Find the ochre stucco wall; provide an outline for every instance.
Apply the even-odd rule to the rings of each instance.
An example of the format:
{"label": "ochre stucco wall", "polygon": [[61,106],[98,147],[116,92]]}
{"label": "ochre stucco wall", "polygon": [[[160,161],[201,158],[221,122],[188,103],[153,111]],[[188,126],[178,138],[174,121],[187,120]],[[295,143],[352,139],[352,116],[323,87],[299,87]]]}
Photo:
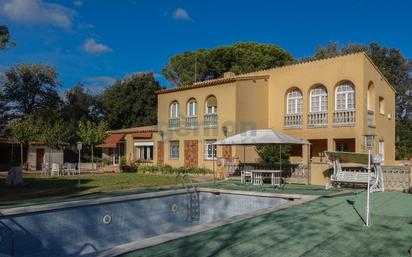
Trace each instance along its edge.
{"label": "ochre stucco wall", "polygon": [[[393,164],[395,153],[395,118],[395,93],[390,86],[369,60],[363,52],[339,57],[282,67],[246,74],[246,76],[256,76],[267,75],[266,79],[254,79],[238,81],[180,91],[163,93],[158,95],[158,129],[163,132],[163,138],[157,133],[154,137],[154,141],[161,140],[165,141],[164,154],[165,163],[176,167],[184,165],[184,140],[198,140],[198,166],[212,168],[212,162],[204,159],[205,140],[224,138],[222,127],[228,127],[228,136],[253,128],[270,128],[298,138],[307,140],[326,139],[328,150],[335,150],[335,139],[355,139],[355,152],[366,152],[363,143],[365,133],[369,132],[376,133],[374,153],[377,152],[379,140],[383,140],[385,144],[385,164]],[[356,121],[353,125],[342,127],[337,127],[332,120],[335,109],[335,88],[341,81],[350,81],[355,88]],[[327,88],[328,96],[328,125],[323,128],[308,128],[309,96],[310,90],[320,84]],[[292,88],[299,88],[303,96],[303,127],[294,129],[286,129],[284,123],[286,93]],[[376,128],[369,127],[367,121],[367,91],[370,81],[375,85],[375,100],[377,109],[379,96],[384,97],[385,101],[385,114],[380,114],[376,108],[375,114]],[[214,129],[205,129],[202,125],[206,98],[210,95],[216,96],[218,105],[218,126]],[[184,125],[187,101],[194,97],[198,103],[198,114],[199,126],[197,130],[187,130]],[[175,100],[180,103],[180,109],[181,127],[179,131],[168,131],[169,105]],[[170,140],[180,140],[180,160],[169,160],[169,144]],[[256,161],[257,156],[252,146],[246,150],[247,161]],[[243,147],[233,147],[232,153],[243,161]],[[301,161],[307,162],[308,158],[307,146],[303,148]],[[221,147],[218,147],[218,156],[222,156]],[[389,114],[393,115],[391,119],[387,118]]]}

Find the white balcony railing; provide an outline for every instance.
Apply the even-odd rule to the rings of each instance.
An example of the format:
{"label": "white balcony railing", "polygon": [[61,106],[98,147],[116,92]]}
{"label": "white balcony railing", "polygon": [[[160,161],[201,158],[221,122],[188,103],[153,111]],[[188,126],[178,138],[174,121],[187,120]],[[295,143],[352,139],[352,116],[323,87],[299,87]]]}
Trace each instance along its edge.
{"label": "white balcony railing", "polygon": [[369,128],[370,127],[374,127],[375,125],[375,120],[374,111],[368,110],[368,114],[367,119]]}
{"label": "white balcony railing", "polygon": [[301,128],[303,123],[303,115],[301,114],[286,114],[284,118],[284,123],[286,128]]}
{"label": "white balcony railing", "polygon": [[186,116],[186,128],[190,129],[197,128],[198,126],[198,117],[196,116]]}
{"label": "white balcony railing", "polygon": [[328,121],[328,113],[326,112],[314,112],[308,114],[308,127],[314,128],[317,127],[327,127]]}
{"label": "white balcony railing", "polygon": [[169,130],[178,130],[180,127],[180,118],[169,118],[168,125]]}
{"label": "white balcony railing", "polygon": [[217,113],[208,113],[204,115],[204,127],[209,128],[213,128],[217,127],[217,122],[218,118]]}
{"label": "white balcony railing", "polygon": [[335,111],[334,114],[334,125],[337,126],[353,126],[356,120],[356,115],[355,110],[342,110],[340,111]]}

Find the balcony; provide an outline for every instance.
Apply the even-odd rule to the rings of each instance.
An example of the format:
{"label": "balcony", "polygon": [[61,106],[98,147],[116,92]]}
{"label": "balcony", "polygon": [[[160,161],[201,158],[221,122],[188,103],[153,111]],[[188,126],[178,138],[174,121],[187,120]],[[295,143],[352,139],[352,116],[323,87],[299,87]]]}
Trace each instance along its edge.
{"label": "balcony", "polygon": [[196,116],[186,116],[186,128],[189,129],[194,129],[198,127],[198,117]]}
{"label": "balcony", "polygon": [[217,127],[217,122],[218,118],[217,113],[208,113],[204,115],[204,127],[207,128],[213,128]]}
{"label": "balcony", "polygon": [[369,110],[368,109],[368,114],[367,119],[369,128],[370,127],[375,127],[375,116],[373,111]]}
{"label": "balcony", "polygon": [[308,127],[311,128],[327,127],[328,123],[328,113],[326,112],[313,112],[308,114]]}
{"label": "balcony", "polygon": [[303,123],[303,115],[301,114],[286,114],[284,118],[284,123],[286,128],[301,128]]}
{"label": "balcony", "polygon": [[180,128],[180,118],[169,118],[168,125],[169,130],[179,130]]}
{"label": "balcony", "polygon": [[356,120],[356,115],[355,110],[342,110],[340,111],[335,111],[334,114],[334,126],[354,126],[354,124]]}

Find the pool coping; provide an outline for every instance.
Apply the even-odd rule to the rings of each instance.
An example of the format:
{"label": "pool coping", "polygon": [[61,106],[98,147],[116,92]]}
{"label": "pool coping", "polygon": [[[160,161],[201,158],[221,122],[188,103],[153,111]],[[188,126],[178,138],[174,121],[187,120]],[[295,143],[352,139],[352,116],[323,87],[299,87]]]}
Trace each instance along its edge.
{"label": "pool coping", "polygon": [[[0,209],[0,219],[12,216],[40,212],[86,206],[98,205],[102,204],[120,202],[165,196],[187,193],[187,189],[174,189],[172,190],[167,190],[163,191],[131,194],[119,196],[113,196],[91,199],[72,200],[63,202],[47,203],[44,204],[15,207]],[[285,199],[299,199],[308,195],[290,194],[271,193],[263,192],[221,189],[218,189],[203,187],[199,187],[196,191],[202,192],[235,194],[268,197],[273,197]]]}

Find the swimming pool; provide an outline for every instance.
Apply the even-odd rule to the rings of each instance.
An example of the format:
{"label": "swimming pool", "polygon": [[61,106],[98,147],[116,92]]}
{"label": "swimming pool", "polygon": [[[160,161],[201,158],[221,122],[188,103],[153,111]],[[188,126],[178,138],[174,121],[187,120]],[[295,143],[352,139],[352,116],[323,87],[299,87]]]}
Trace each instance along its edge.
{"label": "swimming pool", "polygon": [[[221,190],[201,190],[189,194],[184,190],[175,190],[173,191],[118,197],[53,204],[1,211],[4,216],[0,218],[0,241],[0,253],[17,256],[113,256],[110,250],[122,245],[144,241],[146,245],[150,245],[151,238],[156,238],[186,230],[193,232],[195,228],[257,211],[284,205],[290,201],[285,199],[239,192],[235,194]],[[152,240],[153,245],[163,240]],[[133,249],[140,248],[136,244]]]}

